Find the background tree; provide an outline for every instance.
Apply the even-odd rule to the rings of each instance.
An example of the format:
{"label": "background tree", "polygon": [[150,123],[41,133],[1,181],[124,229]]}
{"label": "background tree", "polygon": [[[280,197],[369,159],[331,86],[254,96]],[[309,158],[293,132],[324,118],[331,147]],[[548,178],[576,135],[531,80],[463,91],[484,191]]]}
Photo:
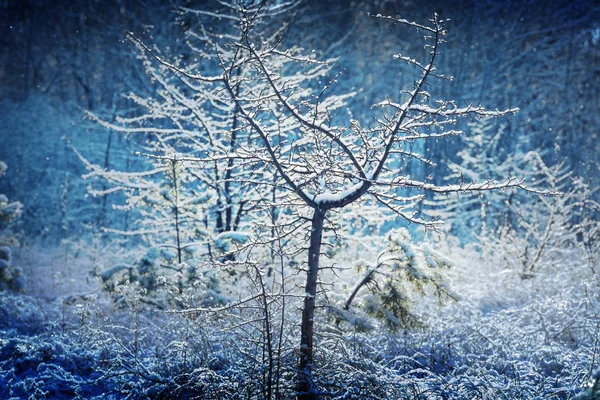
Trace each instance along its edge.
{"label": "background tree", "polygon": [[[114,132],[137,139],[150,168],[136,172],[124,172],[88,161],[81,152],[76,151],[90,171],[86,178],[94,180],[91,192],[94,196],[121,193],[125,204],[116,207],[130,212],[132,222],[128,230],[108,229],[112,232],[141,236],[149,245],[176,249],[176,260],[180,263],[182,250],[192,248],[205,250],[194,255],[198,259],[207,256],[214,262],[233,261],[238,247],[257,249],[256,245],[241,246],[251,235],[254,243],[260,242],[268,248],[264,263],[274,264],[276,249],[280,248],[286,234],[274,235],[278,229],[290,230],[290,222],[286,222],[285,209],[280,203],[275,207],[279,191],[276,174],[264,160],[248,152],[254,139],[251,131],[240,116],[238,107],[219,85],[220,79],[210,78],[198,79],[197,69],[210,73],[225,60],[232,63],[232,73],[240,82],[253,81],[252,93],[263,91],[264,84],[255,80],[254,71],[241,61],[245,55],[229,44],[245,14],[239,5],[216,4],[215,9],[196,10],[182,9],[181,19],[188,42],[188,49],[175,49],[174,59],[160,50],[158,44],[150,48],[132,32],[128,32],[130,40],[136,45],[150,81],[159,85],[155,96],[143,97],[131,92],[127,97],[138,106],[137,116],[128,118],[120,117],[110,122],[92,113],[87,114],[91,119]],[[267,25],[267,17],[281,15],[295,5],[295,1],[261,9],[263,14],[257,23]],[[265,43],[275,43],[285,30],[263,28]],[[286,135],[293,129],[293,123],[281,123],[272,127],[275,134]],[[317,64],[312,71],[312,79],[324,76],[330,68],[325,64]],[[232,26],[223,25],[219,31],[214,29],[214,21],[219,15],[232,22]],[[278,60],[271,67],[283,71],[291,60]],[[308,79],[303,75],[296,75],[298,83]],[[268,266],[268,276],[274,267]],[[241,95],[237,86],[234,91]],[[251,222],[253,230],[247,229]]]}
{"label": "background tree", "polygon": [[[114,165],[135,168],[135,160],[130,160],[128,154],[132,147],[100,126],[80,120],[82,110],[92,110],[110,120],[117,115],[127,115],[130,108],[129,100],[114,95],[135,87],[139,92],[149,92],[153,88],[138,79],[142,66],[134,62],[135,54],[123,51],[121,23],[139,31],[153,24],[153,32],[165,44],[173,38],[165,34],[164,29],[171,26],[170,5],[166,7],[150,2],[143,3],[122,2],[108,8],[99,2],[76,1],[60,4],[41,1],[9,2],[0,4],[0,23],[3,30],[0,74],[3,78],[0,90],[2,94],[0,134],[4,143],[0,150],[1,157],[12,166],[10,173],[2,184],[4,190],[23,199],[25,210],[20,223],[31,242],[41,240],[47,244],[54,244],[75,234],[81,234],[87,227],[100,225],[107,220],[120,227],[126,224],[126,219],[115,218],[107,204],[114,200],[111,195],[93,202],[84,199],[86,188],[78,177],[82,174],[81,163],[67,145],[67,141],[86,149],[89,158],[108,168]],[[43,181],[44,190],[52,196],[30,191],[31,186]],[[38,155],[39,162],[31,166],[24,156],[33,152]],[[163,11],[160,17],[154,17],[154,7]],[[20,148],[18,152],[9,151],[9,148]],[[123,63],[123,58],[128,58],[133,62]]]}
{"label": "background tree", "polygon": [[[77,201],[86,188],[75,177],[82,174],[81,165],[60,140],[65,135],[77,148],[89,147],[87,155],[93,163],[122,171],[137,170],[138,158],[128,156],[134,144],[102,127],[79,121],[83,109],[91,110],[105,121],[114,122],[116,116],[127,117],[139,110],[132,100],[114,94],[132,91],[143,98],[156,93],[154,83],[145,78],[144,64],[136,62],[128,43],[122,43],[123,27],[150,42],[154,42],[167,54],[186,53],[192,60],[180,31],[194,27],[194,19],[179,19],[178,7],[186,4],[175,1],[167,3],[121,1],[109,5],[91,1],[75,1],[59,5],[41,1],[10,1],[0,4],[0,29],[7,34],[0,37],[1,114],[5,117],[0,132],[8,145],[0,147],[0,157],[11,166],[11,172],[1,183],[3,192],[28,204],[20,223],[30,236],[50,241],[64,237],[60,202],[49,204],[30,184],[44,179],[48,188],[60,194],[69,172],[69,233],[81,232],[81,219],[86,225],[107,223],[124,228],[130,220],[121,213],[114,213],[109,205],[122,200],[116,192],[92,203]],[[468,2],[448,0],[441,7],[451,19],[448,26],[454,39],[445,48],[440,67],[453,66],[454,81],[429,89],[432,95],[455,99],[457,104],[482,102],[503,107],[519,106],[521,110],[511,121],[503,121],[505,134],[499,147],[499,154],[514,154],[513,143],[529,142],[526,151],[553,147],[558,136],[559,151],[544,154],[544,160],[549,166],[566,159],[568,167],[576,166],[576,174],[594,182],[597,176],[597,114],[585,111],[598,109],[597,58],[600,53],[598,35],[598,9],[587,0],[516,4],[493,0]],[[382,98],[395,95],[384,79],[394,60],[372,50],[381,46],[386,49],[402,48],[414,55],[422,53],[419,45],[391,32],[392,26],[382,28],[389,34],[386,43],[380,44],[382,27],[361,17],[363,13],[398,13],[426,19],[435,2],[395,4],[389,1],[370,4],[323,0],[307,3],[294,10],[295,21],[286,38],[306,48],[328,48],[328,57],[338,57],[345,70],[332,90],[342,92],[362,87],[361,95],[348,99],[355,118],[368,119],[370,105]],[[462,147],[460,137],[452,137],[442,142],[413,143],[414,150],[424,153],[436,166],[413,162],[406,165],[412,177],[424,178],[430,175],[440,185],[448,171],[441,159],[457,161],[454,157]],[[35,148],[44,153],[45,164],[29,162],[21,155],[40,138]],[[205,14],[204,26],[217,32],[232,19],[211,19]],[[407,73],[397,75],[399,86],[411,85]],[[493,26],[490,35],[477,34]],[[61,121],[49,122],[60,115]],[[558,98],[568,100],[557,105]],[[325,44],[330,38],[336,45]]]}

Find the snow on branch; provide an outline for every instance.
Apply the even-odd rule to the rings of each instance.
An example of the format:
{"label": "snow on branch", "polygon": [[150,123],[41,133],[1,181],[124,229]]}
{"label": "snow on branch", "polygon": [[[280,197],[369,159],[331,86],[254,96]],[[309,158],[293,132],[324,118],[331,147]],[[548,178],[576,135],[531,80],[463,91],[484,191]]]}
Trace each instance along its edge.
{"label": "snow on branch", "polygon": [[377,185],[383,185],[387,186],[420,189],[427,191],[439,193],[466,192],[473,192],[497,190],[512,188],[516,188],[524,190],[528,192],[540,195],[555,195],[558,193],[547,190],[541,190],[529,187],[525,185],[525,180],[512,177],[503,182],[498,182],[494,180],[489,180],[482,182],[461,183],[452,185],[437,185],[429,183],[408,179],[404,177],[389,180],[381,179],[377,181]]}
{"label": "snow on branch", "polygon": [[205,76],[197,74],[193,74],[180,68],[173,64],[168,62],[158,55],[157,55],[155,51],[150,48],[131,31],[126,31],[127,36],[142,49],[149,54],[159,63],[172,71],[182,75],[190,79],[203,82],[212,83],[222,81],[224,75],[214,76]]}
{"label": "snow on branch", "polygon": [[[392,17],[390,16],[384,16],[380,14],[375,15],[371,14],[368,14],[371,16],[379,19],[391,21],[397,23],[399,23],[413,27],[417,29],[427,31],[433,33],[437,33],[436,29],[429,26],[424,25],[413,22],[405,19]],[[440,22],[442,21],[437,21]]]}
{"label": "snow on branch", "polygon": [[400,104],[394,102],[388,99],[385,100],[375,104],[375,106],[389,106],[401,112],[406,112],[406,110],[419,112],[424,114],[441,116],[445,117],[452,116],[459,116],[474,115],[488,117],[496,117],[510,114],[514,114],[518,112],[520,108],[513,108],[505,110],[487,110],[481,106],[474,106],[470,104],[461,108],[455,106],[454,102],[442,102],[439,107],[433,107],[423,104],[410,104],[407,102]]}
{"label": "snow on branch", "polygon": [[[412,111],[416,111],[427,114],[445,116],[459,116],[473,114],[480,116],[493,117],[501,116],[509,114],[513,114],[519,111],[518,107],[501,111],[497,110],[490,111],[480,106],[475,107],[471,105],[462,108],[458,108],[451,102],[447,103],[444,103],[444,106],[438,108],[434,108],[421,104],[413,104],[408,108]],[[445,105],[451,104],[453,109],[446,109]]]}
{"label": "snow on branch", "polygon": [[[350,160],[354,167],[362,178],[366,178],[366,176],[362,166],[355,157],[354,153],[340,137],[332,132],[329,128],[318,122],[314,119],[310,121],[301,115],[296,108],[291,105],[282,93],[280,88],[275,84],[275,79],[266,66],[262,57],[260,57],[249,43],[249,38],[245,37],[248,44],[248,49],[255,57],[258,65],[279,101],[292,116],[295,119],[304,126],[314,130],[320,132],[339,146]],[[319,113],[315,112],[315,116]]]}

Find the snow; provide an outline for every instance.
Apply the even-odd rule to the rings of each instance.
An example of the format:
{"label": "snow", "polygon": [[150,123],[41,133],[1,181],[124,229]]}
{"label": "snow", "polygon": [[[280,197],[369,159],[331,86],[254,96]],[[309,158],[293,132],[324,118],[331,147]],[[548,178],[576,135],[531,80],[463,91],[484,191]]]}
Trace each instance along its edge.
{"label": "snow", "polygon": [[[499,261],[508,254],[499,254],[487,260],[472,248],[459,248],[453,240],[414,242],[406,229],[391,232],[388,239],[408,257],[424,257],[422,266],[412,265],[410,272],[423,277],[450,254],[453,266],[449,271],[450,288],[461,294],[461,300],[441,308],[433,298],[420,298],[416,311],[429,328],[392,333],[383,328],[380,321],[362,312],[362,305],[374,304],[374,300],[361,291],[349,311],[334,306],[337,296],[344,300],[349,291],[337,290],[343,282],[350,289],[357,281],[356,266],[374,268],[370,252],[360,252],[363,259],[342,252],[332,261],[349,264],[349,269],[337,269],[329,303],[322,304],[332,318],[331,323],[320,323],[317,356],[329,361],[326,366],[316,365],[315,376],[323,389],[335,391],[331,398],[343,398],[344,394],[378,390],[400,399],[408,384],[441,398],[456,400],[485,394],[491,398],[500,391],[508,398],[568,398],[580,394],[580,399],[592,399],[583,391],[590,380],[598,379],[600,371],[587,375],[593,354],[587,332],[592,332],[595,323],[590,313],[598,306],[597,278],[583,268],[565,269],[554,260],[547,266],[555,268],[532,280],[521,281],[515,273],[503,269]],[[182,375],[195,377],[185,390],[200,396],[204,389],[228,398],[252,382],[261,382],[261,376],[246,358],[261,340],[262,318],[257,320],[256,331],[249,330],[255,320],[253,294],[239,301],[239,309],[235,300],[222,303],[214,317],[206,306],[190,315],[157,311],[137,301],[137,308],[119,308],[104,300],[101,292],[62,287],[63,295],[49,300],[28,295],[3,292],[0,298],[0,396],[22,398],[36,393],[58,399],[74,397],[97,398],[148,397],[169,390],[175,394]],[[286,329],[292,329],[299,316],[301,298],[288,297]],[[295,343],[291,343],[280,360],[287,368],[294,368]],[[225,232],[219,239],[240,242],[249,238],[243,233]],[[576,247],[560,257],[583,266]],[[161,256],[158,249],[141,257],[148,262],[157,262]],[[140,299],[140,293],[125,289],[120,295]],[[293,377],[282,377],[281,386],[293,387]],[[127,269],[129,264],[114,264],[107,271]],[[387,310],[387,318],[401,325],[401,320]],[[24,260],[18,253],[11,256],[12,263]],[[137,336],[137,354],[131,350]]]}
{"label": "snow", "polygon": [[363,185],[368,184],[366,183],[372,181],[376,170],[365,171],[366,178],[344,189],[337,192],[332,192],[330,191],[318,194],[313,197],[314,204],[324,205],[323,204],[339,202],[352,196],[362,189]]}
{"label": "snow", "polygon": [[331,192],[327,192],[316,195],[313,199],[314,203],[321,205],[329,203],[333,203],[338,202],[349,197],[359,191],[363,185],[363,182],[358,182],[360,183],[355,184],[348,188],[335,193]]}

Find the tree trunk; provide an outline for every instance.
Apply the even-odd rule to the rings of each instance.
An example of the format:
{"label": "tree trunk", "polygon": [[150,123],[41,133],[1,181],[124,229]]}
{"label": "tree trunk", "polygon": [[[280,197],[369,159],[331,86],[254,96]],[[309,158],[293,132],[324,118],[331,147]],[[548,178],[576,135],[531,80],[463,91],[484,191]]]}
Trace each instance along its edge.
{"label": "tree trunk", "polygon": [[373,269],[368,270],[364,277],[361,281],[354,289],[350,296],[347,300],[344,307],[344,310],[349,310],[349,308],[352,302],[359,290],[371,280],[379,265]]}
{"label": "tree trunk", "polygon": [[312,225],[308,257],[308,267],[304,303],[301,326],[301,336],[300,355],[297,380],[297,389],[298,391],[297,400],[315,400],[317,397],[314,390],[312,377],[313,355],[314,319],[315,309],[315,300],[317,288],[317,282],[319,267],[319,262],[323,228],[326,212],[315,207],[312,219]]}
{"label": "tree trunk", "polygon": [[[180,237],[180,226],[179,215],[178,192],[178,183],[176,159],[171,159],[171,164],[172,182],[174,194],[173,207],[176,238],[177,261],[180,266],[182,263],[182,247]],[[180,291],[182,289],[180,286]]]}

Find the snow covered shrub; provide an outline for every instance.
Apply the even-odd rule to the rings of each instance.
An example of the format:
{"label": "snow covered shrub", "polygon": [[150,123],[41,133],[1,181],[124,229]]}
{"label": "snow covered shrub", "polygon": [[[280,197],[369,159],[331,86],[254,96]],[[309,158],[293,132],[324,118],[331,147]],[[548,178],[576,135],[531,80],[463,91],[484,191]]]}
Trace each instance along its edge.
{"label": "snow covered shrub", "polygon": [[[575,395],[588,380],[590,372],[597,368],[600,351],[600,321],[598,313],[600,305],[600,281],[587,264],[585,255],[568,241],[559,246],[554,241],[546,250],[553,256],[542,257],[535,276],[522,280],[522,265],[513,253],[501,251],[510,248],[510,241],[495,249],[494,253],[481,255],[477,246],[453,247],[442,251],[452,251],[456,267],[448,273],[463,301],[437,315],[432,337],[426,340],[444,339],[451,347],[455,378],[447,382],[460,383],[477,382],[463,398],[472,398],[488,392],[483,398],[495,398],[500,392],[508,398],[547,398],[565,399]],[[491,387],[493,391],[489,392],[488,382],[495,382]]]}
{"label": "snow covered shrub", "polygon": [[[101,380],[102,375],[98,372],[102,359],[91,346],[81,341],[82,336],[72,333],[77,331],[66,331],[60,327],[58,322],[61,318],[58,308],[60,301],[49,302],[22,295],[0,296],[0,310],[5,314],[0,317],[0,398],[70,399],[75,398],[111,398],[110,379]],[[90,342],[94,341],[97,335],[86,338]],[[63,314],[62,318],[71,318]]]}
{"label": "snow covered shrub", "polygon": [[50,325],[50,321],[59,320],[58,313],[49,307],[43,307],[45,300],[8,292],[0,294],[0,331],[5,330],[10,330],[22,334],[35,334],[47,330]]}
{"label": "snow covered shrub", "polygon": [[[25,278],[23,275],[23,270],[19,267],[12,265],[13,258],[11,247],[2,244],[14,243],[14,238],[8,237],[4,231],[9,225],[12,222],[20,217],[22,210],[22,203],[15,201],[10,203],[6,195],[0,193],[0,290],[10,290],[20,292],[24,290],[25,284]],[[7,166],[4,162],[0,160],[0,177],[6,173]]]}
{"label": "snow covered shrub", "polygon": [[[5,228],[7,224],[20,216],[22,211],[22,204],[17,201],[10,202],[6,195],[0,193],[0,228]],[[0,160],[0,178],[5,174],[7,170],[7,164]]]}
{"label": "snow covered shrub", "polygon": [[591,381],[588,388],[583,392],[574,397],[573,400],[600,400],[600,368],[593,373]]}
{"label": "snow covered shrub", "polygon": [[[255,314],[251,307],[245,312],[241,307],[229,314],[198,310],[164,312],[142,308],[140,292],[133,289],[136,285],[126,285],[121,294],[129,306],[98,320],[94,318],[69,334],[80,346],[84,346],[91,354],[95,354],[91,368],[99,374],[106,391],[105,398],[155,398],[159,399],[188,398],[218,399],[223,398],[263,398],[264,362],[260,359],[263,348],[259,340],[248,340],[252,337],[259,338],[261,334],[249,319]],[[236,325],[249,318],[240,330]]]}
{"label": "snow covered shrub", "polygon": [[[582,177],[574,177],[563,163],[548,165],[540,152],[531,151],[518,157],[509,157],[502,165],[502,170],[506,169],[528,178],[538,186],[549,189],[547,196],[530,196],[515,191],[506,199],[501,199],[497,196],[488,195],[466,201],[456,198],[439,198],[435,204],[442,208],[429,213],[448,218],[452,224],[452,232],[479,245],[480,250],[488,257],[490,262],[498,262],[524,280],[533,278],[545,268],[549,268],[567,252],[576,247],[586,255],[585,265],[594,270],[598,255],[600,206],[596,200],[597,192]],[[454,165],[455,173],[477,176],[486,165],[485,160],[469,157],[462,166]],[[470,207],[465,219],[457,211],[458,204]],[[464,230],[470,230],[469,236],[465,234]]]}
{"label": "snow covered shrub", "polygon": [[123,264],[117,264],[105,270],[97,273],[104,285],[104,288],[110,292],[113,292],[117,286],[127,283],[137,282],[141,288],[148,292],[157,290],[161,267],[170,267],[174,256],[167,251],[156,248],[151,248],[137,261],[133,265]]}
{"label": "snow covered shrub", "polygon": [[[6,237],[4,230],[7,228],[9,224],[20,217],[22,210],[22,204],[19,202],[10,202],[6,195],[0,193],[0,245],[8,243],[12,241],[10,238]],[[4,246],[0,248],[0,259],[5,262],[0,261],[0,278],[4,272],[5,273],[11,261],[11,251],[9,247]],[[0,178],[6,173],[7,166],[4,162],[0,160]]]}
{"label": "snow covered shrub", "polygon": [[9,290],[17,292],[22,292],[25,288],[25,277],[22,268],[13,266],[12,263],[12,252],[10,247],[6,246],[2,246],[0,249],[0,290]]}
{"label": "snow covered shrub", "polygon": [[[406,228],[392,229],[385,237],[384,248],[377,257],[375,262],[369,262],[363,259],[356,262],[354,269],[362,275],[346,299],[342,310],[332,305],[329,309],[338,322],[345,321],[358,330],[370,330],[376,326],[354,312],[360,310],[380,321],[383,325],[392,330],[420,327],[424,324],[414,312],[416,302],[428,294],[435,294],[439,300],[448,299],[457,299],[457,295],[451,291],[444,272],[451,267],[452,261],[435,250],[427,243],[415,244]],[[357,295],[360,301],[358,309],[351,308]],[[368,295],[360,296],[361,291],[367,291]]]}
{"label": "snow covered shrub", "polygon": [[172,308],[181,309],[200,306],[217,306],[225,303],[226,299],[221,292],[221,280],[219,274],[211,263],[204,262],[197,260],[192,264],[184,263],[178,264],[175,255],[167,249],[151,248],[133,264],[119,263],[105,270],[96,272],[102,284],[103,289],[112,295],[114,300],[119,304],[121,297],[119,293],[124,285],[135,284],[141,292],[141,302],[163,309],[168,309]]}

